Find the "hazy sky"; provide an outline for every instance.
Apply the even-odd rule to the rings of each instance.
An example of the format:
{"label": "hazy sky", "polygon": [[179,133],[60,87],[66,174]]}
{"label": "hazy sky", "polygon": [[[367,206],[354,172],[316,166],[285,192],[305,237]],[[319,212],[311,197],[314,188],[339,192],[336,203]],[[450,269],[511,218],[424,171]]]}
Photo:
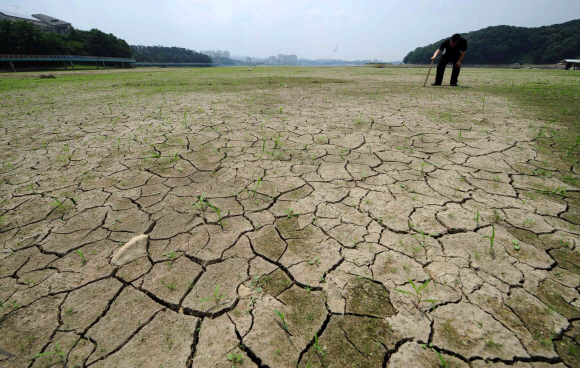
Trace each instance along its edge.
{"label": "hazy sky", "polygon": [[124,39],[130,44],[177,46],[197,50],[213,49],[228,50],[231,54],[259,57],[281,54],[296,54],[299,58],[380,59],[387,61],[401,60],[409,51],[449,36],[456,32],[468,32],[495,25],[510,25],[532,27],[566,22],[580,17],[580,0],[457,0],[453,1],[433,0],[351,0],[285,0],[260,1],[256,0],[140,0],[0,0],[0,9],[28,15],[42,13],[68,21],[76,28],[84,30],[96,28]]}

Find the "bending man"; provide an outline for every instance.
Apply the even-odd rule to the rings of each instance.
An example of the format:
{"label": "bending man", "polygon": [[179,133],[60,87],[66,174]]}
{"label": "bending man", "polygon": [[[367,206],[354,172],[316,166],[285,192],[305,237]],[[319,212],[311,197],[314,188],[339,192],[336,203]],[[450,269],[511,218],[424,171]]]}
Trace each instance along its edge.
{"label": "bending man", "polygon": [[457,86],[458,78],[460,71],[461,63],[467,51],[467,41],[458,34],[454,34],[451,38],[443,42],[440,47],[436,51],[431,59],[434,60],[441,52],[442,55],[437,67],[436,81],[432,85],[436,86],[441,85],[446,66],[449,62],[453,63],[453,68],[450,82],[451,86]]}

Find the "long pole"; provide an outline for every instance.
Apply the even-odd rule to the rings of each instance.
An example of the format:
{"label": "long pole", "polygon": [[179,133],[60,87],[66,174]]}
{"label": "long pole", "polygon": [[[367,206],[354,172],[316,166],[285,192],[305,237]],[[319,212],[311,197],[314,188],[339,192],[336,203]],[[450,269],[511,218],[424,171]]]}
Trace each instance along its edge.
{"label": "long pole", "polygon": [[425,87],[430,73],[434,60],[432,60],[427,76],[424,83],[423,87]]}

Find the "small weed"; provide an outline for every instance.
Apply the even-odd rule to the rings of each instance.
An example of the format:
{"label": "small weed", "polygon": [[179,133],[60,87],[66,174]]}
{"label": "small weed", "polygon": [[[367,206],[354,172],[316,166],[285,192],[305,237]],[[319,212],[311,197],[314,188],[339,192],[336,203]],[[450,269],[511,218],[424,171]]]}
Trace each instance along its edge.
{"label": "small weed", "polygon": [[167,258],[171,261],[173,262],[176,258],[177,255],[176,254],[173,250],[165,252],[162,255]]}
{"label": "small weed", "polygon": [[446,368],[448,367],[447,363],[444,359],[442,355],[436,350],[432,348],[433,351],[437,354],[439,359],[441,363],[441,368]]}
{"label": "small weed", "polygon": [[574,145],[565,148],[569,149],[568,150],[565,156],[567,157],[573,154],[573,153],[580,144],[580,136],[578,136],[575,141]]}
{"label": "small weed", "polygon": [[545,124],[539,129],[537,137],[539,138],[543,136],[544,132],[545,128],[546,129],[557,120],[555,119],[554,119],[549,122]]}
{"label": "small weed", "polygon": [[433,348],[433,343],[429,343],[428,345],[426,344],[421,344],[421,347],[425,349],[428,348],[429,348],[438,355],[440,362],[441,362],[440,367],[443,368],[448,368],[448,366],[446,362],[442,356],[438,351]]}
{"label": "small weed", "polygon": [[486,340],[485,341],[486,347],[493,348],[491,349],[500,348],[504,345],[497,343],[495,343],[492,339],[488,339]]}
{"label": "small weed", "polygon": [[[421,235],[421,245],[424,246],[426,245],[426,238],[431,237],[437,235],[437,233],[430,234],[426,233],[422,230],[418,229],[419,230],[415,230]],[[419,238],[419,236],[417,235],[412,235],[414,236],[412,237]]]}
{"label": "small weed", "polygon": [[419,251],[424,247],[424,242],[422,245],[421,243],[418,247],[410,246],[412,247],[413,257],[414,258],[416,258]]}
{"label": "small weed", "polygon": [[34,355],[32,358],[34,359],[40,357],[45,356],[58,355],[60,362],[64,362],[64,358],[67,354],[61,350],[58,342],[56,342],[55,345],[55,349],[54,351],[50,351]]}
{"label": "small weed", "polygon": [[357,237],[355,234],[355,237],[350,239],[351,240],[353,244],[353,248],[356,248],[358,243]]}
{"label": "small weed", "polygon": [[533,227],[534,221],[533,219],[527,219],[523,221],[522,226],[523,227],[525,228],[528,224]]}
{"label": "small weed", "polygon": [[316,334],[315,332],[314,341],[314,346],[317,352],[324,356],[326,354],[322,348],[320,346],[318,342],[317,332]]}
{"label": "small weed", "polygon": [[212,208],[218,214],[218,218],[217,222],[222,228],[222,230],[224,226],[223,219],[221,215],[221,211],[218,207],[213,205],[205,199],[205,194],[204,192],[201,196],[197,197],[197,200],[195,204],[190,207],[190,208],[195,207],[199,207],[203,212],[203,210],[205,206]]}
{"label": "small weed", "polygon": [[283,327],[285,331],[288,331],[288,327],[285,321],[285,314],[282,313],[276,310],[274,310],[274,312],[280,319],[282,323]]}
{"label": "small weed", "polygon": [[317,266],[321,264],[321,262],[318,256],[316,256],[315,259],[309,262],[310,265],[315,265]]}
{"label": "small weed", "polygon": [[485,236],[482,238],[486,238],[490,240],[490,247],[489,254],[493,255],[494,254],[493,245],[494,247],[495,233],[495,228],[492,224],[492,235],[490,236]]}
{"label": "small weed", "polygon": [[222,294],[219,294],[219,283],[215,288],[213,297],[207,298],[200,300],[200,302],[210,301],[214,301],[216,305],[216,307],[218,306],[220,301],[226,295]]}
{"label": "small weed", "polygon": [[291,208],[289,208],[283,211],[287,214],[287,218],[297,217],[299,215]]}
{"label": "small weed", "polygon": [[260,185],[262,180],[263,180],[263,179],[267,174],[265,173],[258,181],[256,186],[254,190],[254,196],[255,196]]}
{"label": "small weed", "polygon": [[274,145],[274,149],[281,148],[281,144],[279,140],[280,140],[281,136],[281,134],[276,135],[278,136],[273,136],[275,147]]}
{"label": "small weed", "polygon": [[226,356],[229,362],[230,361],[232,364],[232,368],[236,368],[237,364],[242,364],[243,362],[242,354],[240,352],[239,354],[233,353],[228,353]]}
{"label": "small weed", "polygon": [[76,251],[79,255],[81,258],[81,264],[85,265],[87,261],[83,253],[80,249],[77,249]]}
{"label": "small weed", "polygon": [[50,203],[50,204],[62,209],[66,212],[69,210],[64,206],[63,202],[62,202],[55,198],[55,202]]}
{"label": "small weed", "polygon": [[[431,280],[430,278],[426,280],[423,284],[418,287],[417,288],[415,284],[409,277],[408,280],[411,284],[415,292],[415,293],[410,292],[403,290],[398,289],[394,289],[395,291],[406,294],[414,296],[416,299],[415,307],[416,305],[417,309],[419,305],[423,300],[422,297],[422,290],[426,288]],[[427,302],[435,303],[436,301],[437,300],[429,299],[425,299],[424,301]]]}
{"label": "small weed", "polygon": [[260,278],[260,276],[256,275],[254,275],[254,278],[252,282],[251,283],[254,288],[255,286],[256,291],[259,293],[263,292],[262,291],[262,287],[259,282]]}

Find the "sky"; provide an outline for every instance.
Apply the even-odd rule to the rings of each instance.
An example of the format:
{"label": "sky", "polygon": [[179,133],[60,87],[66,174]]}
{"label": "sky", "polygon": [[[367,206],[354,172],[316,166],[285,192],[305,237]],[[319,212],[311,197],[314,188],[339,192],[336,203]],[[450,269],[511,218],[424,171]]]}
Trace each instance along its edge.
{"label": "sky", "polygon": [[384,61],[401,60],[410,51],[458,33],[473,31],[491,26],[504,25],[535,27],[560,23],[580,18],[580,0],[463,0],[448,1],[438,0],[245,0],[60,0],[0,0],[0,9],[27,15],[41,13],[70,22],[76,29],[87,30],[95,28],[126,40],[131,45],[157,45],[182,47],[195,50],[227,50],[233,55],[265,58],[280,54],[296,54],[298,58],[313,59],[327,58],[348,60],[377,59]]}

